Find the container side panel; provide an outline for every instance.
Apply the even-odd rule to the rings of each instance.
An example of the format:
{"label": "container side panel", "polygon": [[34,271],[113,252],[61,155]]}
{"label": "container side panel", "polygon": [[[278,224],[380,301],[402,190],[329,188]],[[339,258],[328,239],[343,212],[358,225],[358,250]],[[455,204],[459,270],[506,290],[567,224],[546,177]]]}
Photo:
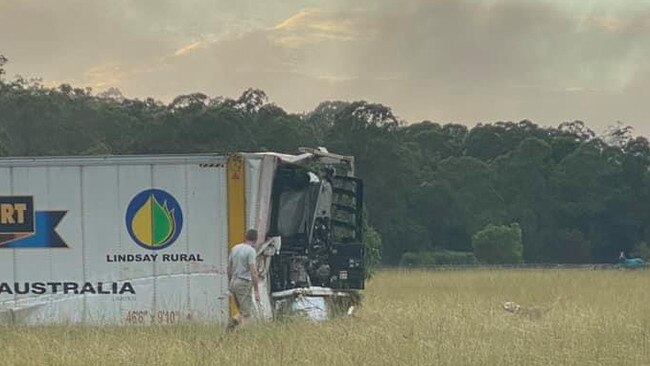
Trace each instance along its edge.
{"label": "container side panel", "polygon": [[46,209],[50,211],[66,211],[65,215],[56,228],[56,230],[61,238],[67,245],[68,249],[51,249],[52,271],[52,281],[73,281],[80,282],[84,281],[83,250],[84,244],[82,240],[82,207],[80,191],[81,181],[80,167],[48,167],[48,192],[46,204]]}
{"label": "container side panel", "polygon": [[87,281],[116,281],[121,279],[119,264],[115,262],[117,255],[122,253],[122,240],[124,240],[122,233],[124,226],[124,213],[126,206],[118,198],[118,170],[116,166],[102,166],[94,167],[83,167],[83,235],[85,242],[85,259],[86,266],[85,273]]}
{"label": "container side panel", "polygon": [[[93,283],[111,283],[121,280],[120,269],[120,264],[115,262],[115,256],[122,253],[122,232],[124,225],[124,218],[125,204],[117,199],[119,184],[117,166],[85,166],[82,171],[83,189],[82,193],[83,209],[83,228],[85,273],[86,281]],[[85,320],[91,324],[119,323],[121,319],[121,302],[132,300],[132,297],[108,295],[96,295],[90,294],[86,296]]]}
{"label": "container side panel", "polygon": [[[152,251],[152,253],[159,254],[159,258],[156,262],[155,272],[155,276],[179,274],[187,273],[189,262],[181,259],[180,254],[188,254],[188,235],[187,224],[196,209],[192,206],[187,205],[188,193],[186,178],[186,172],[187,166],[183,165],[162,165],[153,167],[153,187],[166,191],[175,199],[180,206],[182,219],[180,223],[176,223],[176,229],[181,231],[173,244],[161,250]],[[169,206],[170,202],[160,202],[160,204]]]}
{"label": "container side panel", "polygon": [[[120,241],[120,254],[127,257],[131,256],[157,254],[155,250],[148,249],[137,244],[129,232],[129,226],[134,224],[135,217],[127,221],[126,212],[130,203],[140,193],[153,188],[152,183],[153,169],[151,165],[123,165],[118,168],[118,198],[123,211],[118,217],[122,217]],[[123,318],[127,318],[131,314],[142,314],[152,312],[154,305],[154,261],[122,261],[114,264],[119,267],[120,280],[129,281],[134,284],[136,295],[126,301],[119,302]],[[144,201],[142,207],[144,216],[145,226],[150,224],[150,219],[151,205],[146,206]],[[151,231],[145,231],[144,235],[150,235]],[[145,238],[141,236],[145,241],[149,242],[150,238]]]}
{"label": "container side panel", "polygon": [[187,175],[188,183],[188,207],[192,208],[188,216],[187,222],[188,252],[201,254],[202,262],[190,262],[190,270],[191,274],[188,278],[189,290],[189,302],[194,320],[211,321],[226,321],[228,314],[228,298],[226,266],[227,260],[228,236],[226,174],[225,166],[205,168],[195,165],[188,167]]}
{"label": "container side panel", "polygon": [[[85,322],[91,324],[169,324],[187,320],[207,322],[226,321],[228,314],[228,296],[226,266],[229,241],[228,224],[227,174],[225,163],[206,161],[189,162],[180,160],[146,164],[141,159],[132,163],[86,165],[62,164],[36,164],[20,167],[0,168],[0,196],[32,196],[36,214],[44,212],[47,219],[34,227],[36,234],[45,232],[48,242],[56,243],[59,236],[65,245],[41,245],[40,241],[28,248],[0,248],[0,278],[2,282],[18,282],[22,290],[34,283],[46,284],[46,291],[37,294],[32,290],[24,294],[0,293],[0,323],[12,322],[26,324],[69,323]],[[248,194],[255,197],[260,183],[258,177]],[[257,218],[247,213],[258,209],[246,208],[247,218],[253,227]],[[48,225],[56,221],[55,230],[48,231]],[[259,175],[259,163],[256,172],[251,171],[251,176]],[[57,220],[51,213],[59,213],[61,220]],[[56,290],[49,283],[58,283]]]}
{"label": "container side panel", "polygon": [[195,214],[200,216],[201,212],[196,212],[196,208],[188,205],[188,190],[186,178],[188,165],[159,165],[153,167],[153,187],[169,193],[178,203],[179,207],[173,209],[170,202],[159,202],[170,210],[176,210],[180,209],[181,219],[175,224],[176,230],[180,230],[178,237],[170,246],[165,249],[154,251],[159,255],[155,263],[155,307],[156,315],[153,320],[164,322],[176,321],[178,314],[185,318],[189,314],[188,303],[188,284],[185,276],[178,276],[188,273],[190,263],[201,258],[196,258],[197,253],[190,253],[188,242],[188,223]]}
{"label": "container side panel", "polygon": [[[46,247],[35,247],[33,248],[21,248],[15,250],[15,281],[23,285],[38,282],[49,282],[49,279],[53,277],[52,272],[51,259],[52,251],[67,251],[70,249],[64,248],[49,249]],[[31,168],[17,167],[13,169],[12,181],[13,193],[14,196],[33,196],[34,208],[35,212],[47,210],[48,194],[48,176],[46,167],[37,167]],[[40,295],[30,293],[24,294],[16,294],[17,299],[33,298]]]}
{"label": "container side panel", "polygon": [[59,319],[63,322],[77,322],[83,320],[84,296],[79,294],[84,283],[84,275],[85,267],[83,258],[84,246],[82,232],[81,169],[73,166],[63,167],[52,166],[47,168],[47,200],[37,200],[47,204],[44,208],[52,212],[64,211],[65,215],[55,229],[62,240],[69,248],[50,249],[51,271],[50,280],[56,282],[72,282],[68,286],[78,289],[63,294],[61,298],[55,296],[48,310],[45,314],[46,319]]}
{"label": "container side panel", "polygon": [[[121,240],[120,247],[120,254],[127,255],[132,255],[157,254],[156,251],[142,247],[136,241],[129,233],[129,226],[134,224],[134,219],[127,222],[126,215],[127,208],[133,199],[141,192],[154,188],[152,185],[152,166],[141,165],[139,166],[119,166],[119,181],[118,185],[119,189],[119,200],[123,208],[121,228],[122,232],[120,236]],[[145,278],[153,279],[154,273],[154,266],[153,262],[120,261],[118,264],[120,268],[120,279],[125,280],[131,280]],[[152,209],[144,207],[143,212]]]}

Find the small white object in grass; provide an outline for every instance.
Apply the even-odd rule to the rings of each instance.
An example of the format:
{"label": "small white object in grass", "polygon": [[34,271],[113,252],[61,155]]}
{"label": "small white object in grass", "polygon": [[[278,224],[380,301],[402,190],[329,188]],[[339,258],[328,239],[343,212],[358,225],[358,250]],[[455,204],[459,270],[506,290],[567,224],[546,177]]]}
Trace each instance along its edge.
{"label": "small white object in grass", "polygon": [[355,308],[355,306],[350,306],[347,312],[348,317],[349,316],[352,316],[354,312]]}
{"label": "small white object in grass", "polygon": [[514,302],[506,302],[503,306],[505,311],[515,314],[525,316],[532,319],[538,319],[547,313],[550,309],[549,307],[528,307],[530,306],[523,307],[518,304]]}
{"label": "small white object in grass", "polygon": [[518,312],[521,308],[522,307],[518,304],[514,302],[508,301],[510,302],[505,302],[503,306],[505,310],[509,312],[514,313]]}

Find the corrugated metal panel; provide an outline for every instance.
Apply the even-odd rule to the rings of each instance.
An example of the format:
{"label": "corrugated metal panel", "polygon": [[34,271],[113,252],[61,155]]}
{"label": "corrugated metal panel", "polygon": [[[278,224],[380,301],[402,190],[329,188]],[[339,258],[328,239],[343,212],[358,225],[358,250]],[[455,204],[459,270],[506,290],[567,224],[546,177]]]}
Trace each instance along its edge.
{"label": "corrugated metal panel", "polygon": [[192,315],[195,320],[208,321],[225,321],[228,316],[228,292],[226,271],[228,238],[227,215],[226,173],[225,167],[202,169],[191,167],[187,176],[189,189],[188,206],[193,208],[189,213],[187,221],[189,252],[199,252],[204,254],[203,262],[192,263],[189,268],[193,275],[189,279],[189,287],[191,295],[189,308],[193,309]]}
{"label": "corrugated metal panel", "polygon": [[[38,194],[34,197],[37,210],[42,209],[68,211],[57,228],[57,232],[65,232],[65,240],[70,248],[60,249],[47,249],[49,255],[50,281],[59,282],[73,281],[77,279],[83,279],[85,275],[85,267],[83,263],[84,244],[83,239],[83,212],[82,199],[78,189],[82,185],[81,168],[72,166],[64,167],[52,167],[39,170],[45,170],[47,176],[46,195],[42,199]],[[46,319],[54,317],[58,314],[63,314],[63,320],[67,322],[74,322],[83,321],[84,311],[78,311],[84,307],[84,296],[68,296],[67,301],[55,301],[61,298],[57,296],[52,297],[49,314],[45,315]],[[30,320],[36,323],[41,323],[42,319],[36,318]],[[28,168],[34,170],[40,168]]]}
{"label": "corrugated metal panel", "polygon": [[[29,248],[24,249],[15,251],[15,282],[21,283],[28,282],[35,282],[53,278],[51,268],[51,249]],[[34,196],[34,203],[36,210],[47,208],[48,194],[48,178],[46,169],[36,169],[30,168],[18,167],[13,169],[12,180],[12,195],[21,195]],[[36,296],[31,294],[16,294],[17,300]]]}
{"label": "corrugated metal panel", "polygon": [[[93,283],[103,281],[111,282],[122,280],[119,265],[107,261],[106,256],[121,253],[124,239],[123,234],[125,204],[119,199],[120,179],[118,166],[88,166],[82,168],[82,180],[81,191],[83,210],[83,217],[81,229],[83,241],[79,243],[70,242],[71,246],[84,246],[83,268],[85,276],[84,280]],[[84,320],[93,323],[117,323],[121,318],[121,302],[115,302],[114,298],[100,295],[85,295]]]}
{"label": "corrugated metal panel", "polygon": [[[154,311],[177,311],[187,315],[187,306],[188,288],[185,276],[177,276],[187,274],[186,268],[189,262],[153,262],[154,278],[153,284],[154,292]],[[152,169],[152,186],[166,191],[172,194],[183,209],[183,222],[186,223],[193,210],[187,203],[186,165],[154,165]],[[173,255],[188,254],[187,228],[181,230],[181,234],[173,245],[157,252],[161,255],[169,254]]]}

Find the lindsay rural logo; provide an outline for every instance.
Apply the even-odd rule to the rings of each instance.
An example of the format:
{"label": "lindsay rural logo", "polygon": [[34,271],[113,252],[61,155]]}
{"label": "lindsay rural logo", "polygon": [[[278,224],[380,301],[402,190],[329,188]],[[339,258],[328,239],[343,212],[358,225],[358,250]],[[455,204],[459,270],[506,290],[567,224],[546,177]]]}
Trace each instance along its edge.
{"label": "lindsay rural logo", "polygon": [[55,232],[56,227],[65,215],[67,211],[35,211],[33,197],[29,196],[0,196],[0,248],[8,248],[12,249],[23,248],[64,248],[68,247],[61,237]]}
{"label": "lindsay rural logo", "polygon": [[168,247],[176,241],[181,232],[183,221],[181,208],[175,198],[165,191],[157,189],[150,189],[139,193],[133,198],[128,206],[126,214],[126,225],[130,236],[137,244],[146,249],[157,250]]}

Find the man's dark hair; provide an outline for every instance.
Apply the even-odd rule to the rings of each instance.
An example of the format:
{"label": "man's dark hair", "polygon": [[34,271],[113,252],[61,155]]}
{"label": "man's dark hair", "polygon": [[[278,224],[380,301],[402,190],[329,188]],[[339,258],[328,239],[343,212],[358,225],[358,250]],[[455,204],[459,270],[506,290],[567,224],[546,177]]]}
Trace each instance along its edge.
{"label": "man's dark hair", "polygon": [[253,242],[257,241],[258,234],[257,231],[258,230],[250,229],[246,231],[245,238],[247,241],[251,241]]}

